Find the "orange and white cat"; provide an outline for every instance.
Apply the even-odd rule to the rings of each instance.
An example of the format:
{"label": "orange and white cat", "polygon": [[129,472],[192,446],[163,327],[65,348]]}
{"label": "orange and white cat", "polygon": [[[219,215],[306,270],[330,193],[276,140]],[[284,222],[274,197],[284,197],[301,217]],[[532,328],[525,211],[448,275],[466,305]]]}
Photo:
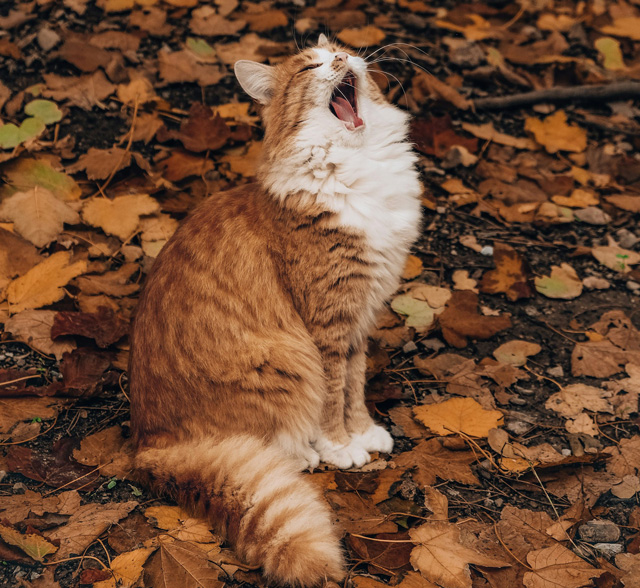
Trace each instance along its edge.
{"label": "orange and white cat", "polygon": [[273,67],[243,60],[235,65],[236,76],[246,92],[264,106],[264,155],[256,183],[213,195],[184,221],[156,259],[138,307],[133,331],[130,369],[131,423],[137,451],[136,468],[149,485],[208,518],[214,528],[225,535],[248,564],[261,565],[267,578],[281,584],[311,586],[344,576],[343,556],[330,511],[315,488],[298,471],[326,462],[341,468],[362,467],[372,451],[391,452],[394,443],[388,432],[371,420],[364,402],[366,344],[375,316],[397,287],[409,249],[419,233],[421,187],[407,135],[407,114],[387,102],[367,71],[367,62],[320,37],[319,44]]}

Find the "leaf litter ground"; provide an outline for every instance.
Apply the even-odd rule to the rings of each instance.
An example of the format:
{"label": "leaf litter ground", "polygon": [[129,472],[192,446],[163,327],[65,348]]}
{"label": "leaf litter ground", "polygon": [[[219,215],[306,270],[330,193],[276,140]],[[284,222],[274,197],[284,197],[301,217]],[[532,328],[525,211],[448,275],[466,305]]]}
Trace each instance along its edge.
{"label": "leaf litter ground", "polygon": [[[257,572],[246,567],[202,522],[138,486],[131,471],[126,370],[128,346],[125,334],[144,277],[178,221],[208,193],[251,180],[261,137],[256,110],[239,91],[228,66],[239,57],[275,62],[321,32],[329,32],[357,50],[374,51],[389,43],[406,43],[379,50],[380,83],[388,98],[413,112],[412,132],[425,185],[424,232],[405,271],[405,282],[371,338],[368,391],[369,408],[395,435],[394,455],[377,457],[360,472],[315,471],[310,478],[321,487],[342,528],[350,565],[349,582],[357,588],[397,585],[407,588],[587,586],[629,588],[640,578],[638,396],[640,392],[639,241],[640,202],[637,88],[624,86],[640,77],[639,7],[621,2],[380,2],[325,0],[305,7],[287,3],[99,0],[4,4],[0,9],[0,63],[10,75],[1,78],[0,174],[0,280],[4,329],[0,350],[0,584],[10,586],[183,586],[263,585]],[[529,92],[515,109],[490,104],[493,98]],[[599,85],[613,92],[609,100],[579,101]],[[548,92],[567,89],[577,100],[557,103]],[[46,205],[51,212],[45,219],[33,212]]]}

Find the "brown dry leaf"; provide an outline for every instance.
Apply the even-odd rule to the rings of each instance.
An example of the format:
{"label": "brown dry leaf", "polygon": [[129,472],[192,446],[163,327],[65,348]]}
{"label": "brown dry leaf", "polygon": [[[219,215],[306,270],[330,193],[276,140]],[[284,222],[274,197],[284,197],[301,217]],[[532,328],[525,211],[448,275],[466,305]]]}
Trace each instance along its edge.
{"label": "brown dry leaf", "polygon": [[497,531],[502,540],[515,557],[523,561],[529,551],[549,546],[555,542],[547,535],[546,530],[553,522],[550,516],[543,511],[535,511],[517,508],[512,506],[506,506],[501,513],[501,518],[497,525]]}
{"label": "brown dry leaf", "polygon": [[67,38],[57,53],[60,58],[70,63],[84,73],[90,73],[94,72],[99,68],[104,68],[108,65],[112,58],[112,54],[108,51],[96,46],[90,44],[78,38]]}
{"label": "brown dry leaf", "polygon": [[225,18],[226,14],[218,14],[212,6],[204,5],[192,11],[189,26],[192,32],[198,35],[213,37],[220,36],[235,35],[246,26],[245,20],[229,20]]}
{"label": "brown dry leaf", "polygon": [[62,355],[66,352],[70,352],[77,347],[74,340],[70,338],[65,338],[54,341],[51,336],[51,329],[53,325],[56,312],[48,310],[25,310],[13,316],[6,321],[4,326],[4,330],[13,334],[15,338],[28,344],[35,349],[44,353],[54,355],[58,360],[62,359]]}
{"label": "brown dry leaf", "polygon": [[482,277],[480,284],[480,290],[484,293],[504,293],[511,302],[524,298],[532,297],[533,292],[531,285],[531,272],[528,264],[516,250],[505,244],[495,242],[493,257],[496,269],[485,272]]}
{"label": "brown dry leaf", "polygon": [[583,152],[586,148],[587,144],[587,134],[585,130],[575,125],[568,125],[566,113],[562,110],[559,110],[554,113],[542,121],[536,118],[528,117],[525,122],[525,129],[533,134],[537,142],[545,147],[548,153],[554,154],[558,151],[567,151],[579,153]]}
{"label": "brown dry leaf", "polygon": [[430,510],[433,514],[428,517],[429,520],[434,521],[448,521],[449,517],[448,512],[448,498],[434,487],[428,487],[424,488],[425,498],[425,507]]}
{"label": "brown dry leaf", "polygon": [[82,439],[79,449],[73,450],[73,457],[80,463],[87,465],[98,466],[101,475],[109,477],[114,476],[121,479],[131,479],[131,473],[133,469],[133,450],[130,441],[123,437],[121,427],[116,425]]}
{"label": "brown dry leaf", "polygon": [[607,471],[621,478],[628,475],[632,476],[640,474],[640,436],[636,435],[629,439],[622,439],[618,445],[605,448],[604,452],[612,455],[612,457],[607,463]]}
{"label": "brown dry leaf", "polygon": [[49,540],[60,540],[60,547],[57,557],[62,558],[68,557],[71,553],[82,554],[87,547],[111,525],[116,523],[125,516],[139,504],[134,501],[120,503],[110,502],[105,504],[89,503],[78,507],[66,524],[50,531],[45,531],[45,535]]}
{"label": "brown dry leaf", "polygon": [[536,289],[538,292],[549,298],[560,299],[573,299],[577,297],[582,293],[583,285],[574,268],[567,263],[563,263],[559,266],[552,266],[550,276],[536,277],[534,281]]}
{"label": "brown dry leaf", "polygon": [[348,28],[341,31],[336,35],[338,39],[346,44],[356,48],[361,48],[379,44],[385,39],[386,35],[382,30],[374,26],[370,25],[360,28]]}
{"label": "brown dry leaf", "polygon": [[640,195],[632,195],[618,194],[620,195],[605,196],[606,201],[623,210],[636,213],[640,213]]}
{"label": "brown dry leaf", "polygon": [[120,554],[112,560],[109,567],[114,576],[107,580],[94,583],[92,588],[116,588],[116,586],[123,588],[130,588],[135,585],[142,574],[144,565],[149,557],[157,548],[155,547],[146,547]]}
{"label": "brown dry leaf", "polygon": [[67,401],[63,399],[40,397],[30,397],[28,398],[0,398],[0,433],[8,433],[17,422],[39,418],[43,420],[54,418]]}
{"label": "brown dry leaf", "polygon": [[219,568],[215,568],[209,563],[206,553],[192,543],[183,541],[161,541],[159,550],[149,559],[144,569],[144,584],[156,588],[204,588],[223,588],[225,584],[217,578],[221,572]]}
{"label": "brown dry leaf", "polygon": [[217,539],[209,530],[209,525],[205,520],[194,518],[188,513],[179,507],[175,506],[159,506],[147,508],[144,513],[146,517],[158,527],[167,531],[169,535],[180,541],[192,541],[200,543],[214,543]]}
{"label": "brown dry leaf", "polygon": [[509,567],[508,563],[482,554],[477,551],[467,548],[460,543],[460,531],[456,525],[443,522],[432,522],[410,530],[409,535],[416,545],[411,554],[411,564],[427,579],[448,588],[471,588],[472,584],[469,564],[498,568]]}
{"label": "brown dry leaf", "polygon": [[640,263],[640,254],[634,251],[620,247],[616,244],[612,242],[607,246],[602,246],[594,247],[591,251],[593,256],[602,264],[611,269],[624,274],[631,271],[631,266]]}
{"label": "brown dry leaf", "polygon": [[441,403],[414,407],[414,413],[417,419],[424,423],[430,430],[439,435],[448,435],[460,432],[475,437],[486,437],[490,429],[500,426],[504,420],[501,412],[493,410],[485,410],[474,398],[452,398]]}
{"label": "brown dry leaf", "polygon": [[500,144],[530,151],[534,151],[539,148],[533,139],[516,137],[499,132],[494,128],[493,123],[489,122],[482,125],[474,125],[463,121],[462,126],[463,129],[478,138]]}
{"label": "brown dry leaf", "polygon": [[38,253],[37,249],[33,245],[17,235],[0,227],[0,291],[3,290],[12,279],[25,273],[43,259]]}
{"label": "brown dry leaf", "polygon": [[576,418],[585,410],[596,412],[603,412],[612,413],[612,407],[609,400],[613,394],[609,391],[579,383],[566,386],[560,391],[551,395],[546,402],[545,407],[558,413],[566,418]]}
{"label": "brown dry leaf", "polygon": [[611,25],[607,25],[600,27],[600,32],[614,36],[625,37],[636,41],[640,41],[640,17],[636,16],[626,16],[614,19]]}
{"label": "brown dry leaf", "polygon": [[36,561],[42,562],[46,556],[57,551],[58,547],[50,542],[41,535],[37,533],[21,533],[11,526],[0,523],[0,538],[7,543],[17,547]]}
{"label": "brown dry leaf", "polygon": [[[248,22],[250,30],[254,31],[259,33],[269,31],[277,27],[286,27],[288,24],[288,16],[281,10],[274,9],[253,14],[249,13],[243,13],[242,18]],[[206,33],[209,35],[212,33]]]}
{"label": "brown dry leaf", "polygon": [[478,293],[478,284],[476,280],[470,278],[468,270],[457,270],[452,273],[453,288],[456,290],[468,290],[473,292]]}
{"label": "brown dry leaf", "polygon": [[427,94],[431,95],[449,102],[460,109],[465,110],[471,107],[472,101],[465,98],[453,87],[440,80],[431,74],[420,71],[413,78],[412,86],[414,93],[419,92],[420,96]]}
{"label": "brown dry leaf", "polygon": [[118,297],[128,296],[136,292],[140,289],[140,284],[136,283],[129,283],[130,277],[140,269],[137,263],[124,263],[118,270],[105,273],[101,275],[88,275],[80,277],[74,280],[74,285],[78,286],[86,295],[97,295],[104,294],[109,296]]}
{"label": "brown dry leaf", "polygon": [[231,135],[230,129],[219,114],[214,114],[210,107],[195,102],[191,107],[189,113],[189,118],[182,122],[179,130],[162,128],[157,132],[158,139],[162,142],[172,139],[179,140],[188,151],[199,152],[218,149],[226,144]]}
{"label": "brown dry leaf", "polygon": [[234,173],[239,174],[245,177],[252,177],[256,175],[257,166],[262,150],[262,143],[254,140],[248,147],[244,146],[229,150],[218,160],[228,163],[231,171]]}
{"label": "brown dry leaf", "polygon": [[159,165],[163,168],[162,176],[171,182],[177,182],[191,176],[203,176],[209,171],[215,168],[215,164],[211,159],[200,157],[177,149],[172,151],[168,158],[162,160]]}
{"label": "brown dry leaf", "polygon": [[[45,513],[59,513],[60,499],[56,496],[52,496],[44,497],[40,494],[27,489],[24,494],[16,494],[8,496],[4,496],[0,505],[0,517],[5,520],[13,524],[17,523],[27,518],[31,512],[39,517]],[[77,492],[71,491],[72,492],[77,495]]]}
{"label": "brown dry leaf", "polygon": [[157,201],[146,194],[128,194],[130,195],[119,196],[111,200],[104,198],[94,198],[86,202],[82,211],[83,220],[93,226],[101,228],[108,234],[115,235],[125,242],[136,232],[142,215],[148,215],[159,211],[160,206]]}
{"label": "brown dry leaf", "polygon": [[477,456],[472,451],[453,451],[446,449],[438,439],[431,439],[421,442],[411,450],[394,457],[394,462],[404,468],[416,468],[412,475],[413,479],[422,486],[430,486],[436,483],[436,479],[453,480],[464,484],[475,485],[480,483],[470,468],[470,464],[477,460]]}
{"label": "brown dry leaf", "polygon": [[558,195],[552,196],[552,201],[561,206],[576,208],[585,208],[599,204],[599,199],[593,192],[579,188],[574,190],[573,190],[570,196],[564,196]]}
{"label": "brown dry leaf", "polygon": [[324,494],[329,504],[336,514],[340,526],[348,533],[362,534],[364,535],[380,533],[396,533],[398,529],[397,525],[386,516],[375,506],[370,498],[349,492],[343,493],[331,491]]}
{"label": "brown dry leaf", "polygon": [[43,89],[42,96],[50,98],[57,102],[68,101],[65,103],[87,110],[91,110],[96,106],[104,108],[103,101],[116,91],[116,86],[109,81],[100,69],[93,74],[77,77],[59,76],[55,74],[44,73],[43,75],[47,88]]}
{"label": "brown dry leaf", "polygon": [[196,82],[202,86],[207,86],[217,84],[224,76],[223,72],[216,66],[200,62],[196,54],[186,49],[174,52],[166,50],[162,50],[158,53],[159,65],[159,74],[165,84],[192,82]]}
{"label": "brown dry leaf", "polygon": [[100,149],[91,147],[86,154],[80,156],[77,162],[67,168],[69,172],[74,173],[81,171],[85,171],[89,180],[103,180],[116,172],[128,167],[131,163],[133,154],[127,150],[116,147],[108,149]]}
{"label": "brown dry leaf", "polygon": [[477,310],[478,302],[478,295],[470,291],[454,291],[445,311],[439,316],[439,321],[443,335],[447,342],[455,347],[462,348],[466,346],[468,338],[479,339],[488,339],[498,332],[511,327],[511,319],[507,316],[484,316],[479,314]]}
{"label": "brown dry leaf", "polygon": [[402,279],[407,280],[411,280],[419,276],[422,272],[423,268],[423,264],[420,258],[414,255],[409,255],[407,258],[404,269],[402,275]]}
{"label": "brown dry leaf", "polygon": [[254,33],[249,33],[241,38],[239,42],[224,44],[219,43],[214,46],[219,59],[223,64],[232,65],[239,59],[246,59],[254,61],[263,62],[269,56],[290,52],[288,44],[274,42],[263,38]]}
{"label": "brown dry leaf", "polygon": [[14,192],[27,192],[36,187],[47,189],[59,199],[66,202],[73,202],[78,200],[82,193],[81,189],[71,177],[57,170],[49,159],[43,157],[35,159],[30,157],[23,157],[9,163],[3,168],[2,173],[7,182],[2,191],[2,196],[9,196]]}
{"label": "brown dry leaf", "polygon": [[560,586],[564,588],[578,588],[591,584],[591,578],[597,577],[603,574],[605,570],[598,570],[560,544],[529,552],[527,556],[527,561],[533,570],[524,574],[524,585],[528,588],[556,588]]}
{"label": "brown dry leaf", "polygon": [[595,472],[592,466],[576,469],[560,470],[560,472],[554,476],[554,480],[546,483],[546,488],[550,493],[560,497],[566,496],[570,503],[575,504],[582,503],[588,508],[592,507],[603,493],[609,491],[613,485],[620,482],[620,477],[608,472],[603,471]]}
{"label": "brown dry leaf", "polygon": [[18,192],[3,201],[0,207],[0,220],[12,221],[16,232],[38,247],[44,247],[57,238],[62,231],[64,224],[76,224],[80,222],[80,218],[77,212],[68,205],[57,198],[47,189],[37,186],[26,192]]}
{"label": "brown dry leaf", "polygon": [[85,272],[87,268],[87,260],[72,261],[72,253],[65,251],[59,251],[45,259],[22,276],[14,280],[7,286],[6,295],[11,313],[18,313],[27,309],[39,308],[62,299],[65,295],[64,287],[75,277]]}
{"label": "brown dry leaf", "polygon": [[488,21],[478,14],[468,12],[465,16],[465,22],[470,22],[470,24],[460,25],[442,20],[433,21],[436,26],[461,33],[469,41],[478,41],[493,38],[500,38],[505,33],[498,28],[491,25]]}
{"label": "brown dry leaf", "polygon": [[499,346],[493,353],[494,357],[501,363],[512,365],[516,367],[525,365],[528,357],[539,353],[541,349],[540,345],[531,342],[520,340],[513,340]]}
{"label": "brown dry leaf", "polygon": [[[139,106],[157,99],[155,92],[151,83],[147,78],[140,76],[132,80],[125,84],[120,84],[117,89],[117,97],[125,104],[133,105],[137,102]],[[143,113],[138,115],[136,122],[136,132],[139,132],[137,127],[144,126],[144,117],[157,117],[156,113]]]}
{"label": "brown dry leaf", "polygon": [[414,420],[411,407],[405,406],[398,406],[390,409],[389,414],[391,419],[396,426],[402,429],[403,435],[413,440],[425,438],[428,434],[427,429],[421,424]]}

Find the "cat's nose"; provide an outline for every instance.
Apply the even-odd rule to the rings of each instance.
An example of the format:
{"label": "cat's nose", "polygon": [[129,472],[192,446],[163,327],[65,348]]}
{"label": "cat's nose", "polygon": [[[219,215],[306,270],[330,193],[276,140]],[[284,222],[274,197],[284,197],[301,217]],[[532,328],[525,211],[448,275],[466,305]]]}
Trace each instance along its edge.
{"label": "cat's nose", "polygon": [[345,63],[348,61],[348,54],[345,52],[340,52],[335,55],[334,61],[339,60],[337,61],[341,61]]}

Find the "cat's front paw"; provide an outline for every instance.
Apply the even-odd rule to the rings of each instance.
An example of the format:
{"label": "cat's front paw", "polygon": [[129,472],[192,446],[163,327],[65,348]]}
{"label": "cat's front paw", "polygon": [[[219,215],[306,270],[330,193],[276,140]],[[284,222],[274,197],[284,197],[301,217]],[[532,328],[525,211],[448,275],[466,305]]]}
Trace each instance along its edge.
{"label": "cat's front paw", "polygon": [[335,466],[341,469],[348,469],[354,467],[360,467],[369,462],[370,458],[369,453],[361,446],[350,443],[346,445],[342,444],[336,444],[325,438],[322,438],[316,441],[315,448],[319,455],[321,461]]}
{"label": "cat's front paw", "polygon": [[374,452],[391,453],[394,445],[394,441],[391,435],[381,426],[373,424],[362,434],[357,434],[352,436],[352,440],[350,445],[357,446],[368,452]]}

